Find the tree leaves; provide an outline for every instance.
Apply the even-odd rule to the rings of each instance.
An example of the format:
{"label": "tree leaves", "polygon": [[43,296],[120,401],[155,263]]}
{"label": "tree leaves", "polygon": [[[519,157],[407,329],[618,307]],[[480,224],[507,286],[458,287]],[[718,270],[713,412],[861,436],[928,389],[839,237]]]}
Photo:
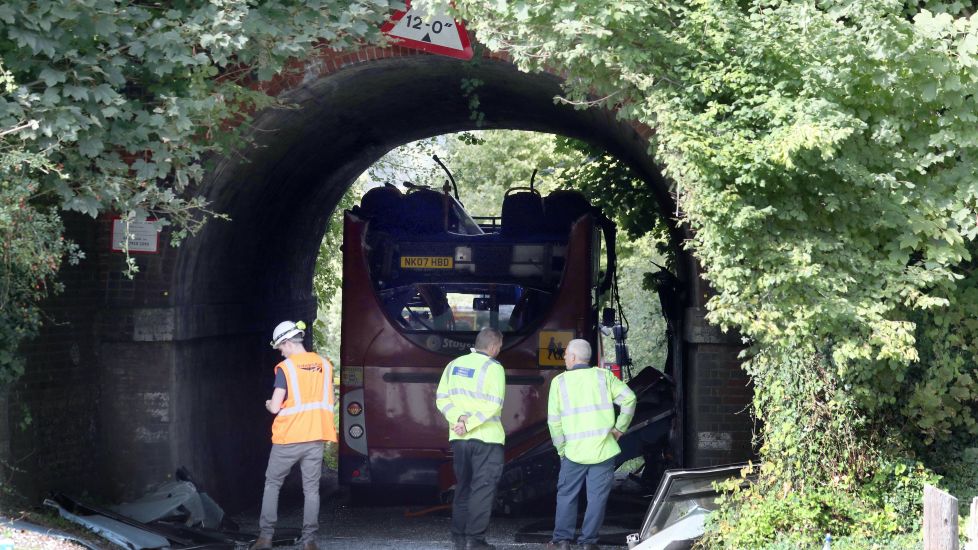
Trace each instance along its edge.
{"label": "tree leaves", "polygon": [[[974,404],[958,406],[971,378],[949,371],[921,386],[919,399],[902,408],[922,364],[950,366],[947,355],[932,356],[934,340],[921,332],[927,324],[955,307],[963,262],[972,257],[978,222],[978,148],[975,53],[978,19],[955,16],[963,7],[929,1],[935,11],[913,10],[908,19],[901,3],[852,0],[821,2],[649,2],[639,7],[575,0],[525,10],[517,5],[462,1],[459,6],[482,41],[504,49],[524,70],[547,70],[563,75],[568,100],[589,100],[654,129],[652,151],[672,181],[683,219],[696,233],[689,246],[705,268],[715,294],[708,303],[712,321],[738,330],[755,342],[757,356],[747,364],[759,395],[756,404],[767,438],[794,438],[804,396],[787,387],[783,400],[767,399],[764,392],[784,381],[781,370],[813,356],[825,374],[819,384],[848,387],[846,406],[872,426],[859,437],[878,443],[893,423],[910,426],[895,451],[925,432],[933,443],[971,429]],[[851,471],[870,467],[872,460],[824,463],[824,454],[789,452],[779,441],[764,448],[764,458],[792,484],[794,472],[831,480],[833,467]],[[843,437],[853,426],[826,421],[817,425],[827,438]],[[633,189],[619,204],[639,201],[643,192]]]}
{"label": "tree leaves", "polygon": [[[35,302],[57,287],[55,275],[68,246],[61,239],[60,219],[50,206],[94,217],[109,210],[125,215],[137,212],[150,213],[171,225],[174,244],[214,215],[201,198],[182,193],[202,176],[201,158],[208,153],[223,154],[248,142],[244,132],[251,114],[276,102],[254,88],[253,75],[266,80],[279,72],[290,57],[306,57],[325,38],[336,51],[380,40],[379,25],[387,15],[387,2],[370,0],[314,0],[258,3],[236,0],[160,5],[98,0],[40,3],[24,0],[0,2],[0,226],[2,265],[0,269],[0,349],[10,353],[25,338],[35,333],[40,321]],[[0,383],[9,381],[22,365],[9,353],[0,355]],[[9,250],[33,250],[46,269],[39,271],[26,262],[31,254],[12,256]],[[13,287],[34,288],[38,290],[7,298]],[[4,212],[22,212],[38,214],[19,218]],[[19,211],[8,210],[20,200]]]}

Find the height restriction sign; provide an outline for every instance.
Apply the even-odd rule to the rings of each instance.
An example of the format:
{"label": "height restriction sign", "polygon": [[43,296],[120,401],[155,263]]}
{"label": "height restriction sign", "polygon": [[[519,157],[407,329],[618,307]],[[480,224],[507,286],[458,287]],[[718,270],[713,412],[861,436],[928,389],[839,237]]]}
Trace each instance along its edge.
{"label": "height restriction sign", "polygon": [[465,27],[446,12],[429,12],[422,8],[413,8],[408,0],[405,4],[406,10],[396,12],[389,21],[383,25],[381,30],[392,39],[393,44],[465,60],[472,59],[473,53]]}

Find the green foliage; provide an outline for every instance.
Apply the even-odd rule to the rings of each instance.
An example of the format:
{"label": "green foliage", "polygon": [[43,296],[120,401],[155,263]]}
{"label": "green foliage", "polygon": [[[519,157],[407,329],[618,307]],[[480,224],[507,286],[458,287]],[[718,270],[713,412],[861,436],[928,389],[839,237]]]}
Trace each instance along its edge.
{"label": "green foliage", "polygon": [[363,193],[361,185],[355,184],[349,188],[340,200],[330,218],[317,258],[313,279],[313,292],[318,301],[317,318],[313,324],[314,349],[319,353],[328,357],[336,369],[340,369],[340,329],[342,297],[342,255],[340,251],[343,238],[343,212],[356,204]]}
{"label": "green foliage", "polygon": [[[973,440],[949,443],[944,445],[939,449],[931,449],[925,455],[930,465],[934,468],[935,472],[942,476],[947,491],[958,499],[960,503],[970,503],[974,497],[978,497],[978,449]],[[962,505],[962,513],[966,511],[967,506]]]}
{"label": "green foliage", "polygon": [[477,128],[483,127],[484,123],[485,115],[479,108],[481,104],[477,90],[485,83],[481,80],[476,78],[464,78],[461,82],[461,88],[463,96],[467,99],[470,113],[470,118],[475,124]]}
{"label": "green foliage", "polygon": [[[916,534],[890,536],[885,538],[868,537],[855,535],[837,538],[833,537],[831,544],[832,550],[918,550],[921,546],[921,536]],[[787,541],[781,541],[756,547],[760,550],[796,550],[800,547],[797,542]],[[818,543],[809,543],[808,548],[819,548]]]}
{"label": "green foliage", "polygon": [[[310,56],[317,48],[348,49],[380,40],[379,25],[389,12],[387,0],[305,0],[300,2],[220,0],[210,2],[136,3],[102,0],[47,2],[14,0],[0,3],[0,198],[5,213],[0,222],[5,249],[2,270],[6,279],[0,304],[0,383],[10,382],[21,368],[14,356],[19,343],[35,333],[41,320],[35,303],[56,288],[53,277],[69,245],[63,242],[59,210],[75,211],[92,216],[111,211],[131,217],[155,216],[171,226],[170,242],[175,245],[213,215],[194,190],[204,171],[202,158],[247,143],[251,112],[279,104],[259,85],[283,70],[289,58]],[[40,261],[24,262],[33,253]]]}
{"label": "green foliage", "polygon": [[664,244],[670,242],[662,216],[658,215],[660,206],[648,183],[637,177],[626,164],[617,158],[593,146],[568,138],[557,138],[557,152],[576,152],[584,154],[586,160],[566,166],[561,173],[564,188],[579,190],[587,195],[596,206],[613,216],[623,231],[631,237],[639,237],[651,232],[659,242]]}
{"label": "green foliage", "polygon": [[[746,367],[754,382],[763,467],[755,498],[740,500],[746,520],[731,523],[730,539],[747,548],[774,541],[765,524],[814,544],[822,527],[851,522],[858,537],[891,536],[894,528],[886,507],[902,510],[920,497],[908,489],[887,505],[865,492],[902,457],[924,456],[938,444],[973,436],[975,395],[974,296],[969,288],[978,210],[978,108],[973,95],[978,83],[978,22],[962,2],[909,3],[871,0],[786,1],[782,0],[615,2],[575,0],[557,3],[459,1],[459,8],[485,45],[506,52],[525,70],[546,70],[566,76],[566,102],[615,108],[620,116],[653,127],[652,151],[672,182],[679,218],[695,232],[689,247],[707,271],[714,293],[708,304],[712,322],[740,331],[753,345]],[[615,204],[638,204],[643,193],[625,188]],[[895,519],[898,532],[911,528],[913,518]]]}
{"label": "green foliage", "polygon": [[711,516],[709,534],[699,545],[705,548],[719,547],[735,549],[816,547],[826,534],[833,536],[833,547],[854,548],[902,548],[904,544],[913,541],[919,546],[918,535],[919,522],[907,519],[920,517],[921,511],[921,496],[924,484],[937,482],[937,478],[919,463],[900,462],[896,463],[880,462],[875,466],[876,474],[856,487],[850,480],[836,479],[829,482],[796,488],[787,483],[771,486],[764,486],[771,476],[762,476],[760,484],[741,486],[740,479],[725,483],[720,510]]}
{"label": "green foliage", "polygon": [[[556,152],[566,154],[572,152],[583,154],[584,159],[575,163],[569,163],[560,170],[561,188],[578,190],[587,195],[593,204],[615,220],[623,234],[619,235],[623,249],[619,259],[621,263],[619,274],[628,281],[623,286],[630,289],[654,290],[651,286],[636,283],[632,278],[645,276],[658,270],[650,263],[655,262],[674,271],[675,256],[665,219],[659,213],[661,205],[647,182],[637,177],[624,162],[602,150],[577,140],[559,137]],[[646,249],[642,257],[633,259],[627,251],[641,240],[655,249]],[[643,346],[633,338],[631,346]],[[634,296],[622,297],[629,303]],[[662,316],[656,306],[656,319]]]}
{"label": "green foliage", "polygon": [[308,55],[320,40],[328,40],[331,48],[351,47],[364,38],[377,38],[375,25],[386,13],[386,1],[342,2],[336,1],[274,2],[257,5],[236,1],[156,6],[96,0],[63,4],[37,4],[33,2],[7,2],[0,9],[0,55],[19,84],[0,104],[0,127],[13,126],[25,120],[36,123],[16,136],[26,148],[45,152],[52,162],[64,166],[65,178],[40,178],[41,191],[55,194],[65,209],[93,215],[106,210],[163,213],[175,224],[177,241],[200,222],[194,215],[204,203],[178,194],[202,175],[201,155],[241,144],[248,125],[227,123],[241,120],[251,111],[274,104],[274,100],[251,86],[258,81],[268,80],[281,70],[289,57]]}
{"label": "green foliage", "polygon": [[[956,271],[959,278],[944,296],[948,306],[939,310],[920,312],[912,317],[917,327],[916,335],[920,359],[908,370],[906,394],[898,400],[901,404],[899,414],[911,422],[920,434],[924,447],[937,442],[945,443],[952,440],[971,442],[978,433],[978,347],[978,312],[974,309],[978,301],[978,262],[974,260],[961,264]],[[978,246],[972,245],[971,250],[973,259]]]}
{"label": "green foliage", "polygon": [[23,372],[24,362],[22,356],[15,351],[21,341],[36,334],[42,322],[39,302],[62,287],[56,277],[64,257],[74,264],[83,256],[72,243],[65,241],[62,235],[63,227],[56,208],[36,201],[37,188],[30,176],[39,171],[53,172],[54,168],[41,156],[23,152],[0,149],[0,386],[6,386]]}
{"label": "green foliage", "polygon": [[[662,313],[659,298],[655,291],[645,286],[644,281],[649,274],[659,270],[652,262],[662,265],[668,263],[661,251],[662,241],[651,234],[636,238],[629,238],[627,234],[620,237],[618,244],[618,268],[621,305],[629,326],[628,344],[633,363],[632,371],[634,375],[644,368],[649,367],[664,370],[668,344],[665,320]],[[604,343],[605,357],[608,362],[614,362],[614,340],[606,335]],[[614,213],[615,209],[604,212]]]}
{"label": "green foliage", "polygon": [[459,134],[446,140],[445,162],[453,172],[459,185],[461,198],[470,214],[477,216],[499,216],[504,193],[511,187],[529,187],[534,170],[539,170],[533,184],[543,195],[565,186],[564,171],[567,167],[580,163],[585,159],[580,151],[559,147],[558,140],[554,135],[532,132],[491,130]]}

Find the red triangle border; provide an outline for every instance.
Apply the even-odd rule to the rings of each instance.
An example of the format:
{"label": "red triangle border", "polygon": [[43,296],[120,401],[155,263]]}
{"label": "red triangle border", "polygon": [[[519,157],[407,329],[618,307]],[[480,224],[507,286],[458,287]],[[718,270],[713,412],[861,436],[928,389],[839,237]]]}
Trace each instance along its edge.
{"label": "red triangle border", "polygon": [[405,10],[397,10],[389,21],[381,27],[381,31],[388,36],[392,44],[436,54],[469,61],[474,55],[464,24],[454,19],[456,29],[463,49],[459,50],[417,40],[392,36],[388,34],[410,9],[410,0],[405,0]]}

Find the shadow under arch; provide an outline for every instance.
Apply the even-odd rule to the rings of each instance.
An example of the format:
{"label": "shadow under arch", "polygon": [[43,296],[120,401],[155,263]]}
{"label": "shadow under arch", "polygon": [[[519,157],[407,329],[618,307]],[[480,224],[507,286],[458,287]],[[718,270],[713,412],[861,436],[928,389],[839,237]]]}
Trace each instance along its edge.
{"label": "shadow under arch", "polygon": [[[317,314],[312,279],[319,246],[333,209],[356,177],[391,149],[412,141],[441,134],[476,129],[461,80],[478,79],[478,110],[485,115],[482,129],[518,129],[561,134],[598,145],[631,166],[657,200],[661,216],[669,222],[689,307],[701,306],[706,296],[694,259],[678,244],[689,236],[672,222],[673,203],[665,180],[647,152],[648,142],[630,125],[601,109],[576,109],[553,101],[560,92],[560,79],[550,74],[524,74],[507,62],[485,59],[468,63],[424,54],[359,63],[307,81],[283,94],[292,107],[266,110],[254,120],[254,147],[217,160],[201,188],[214,210],[230,215],[230,221],[213,221],[176,251],[171,290],[176,314],[174,346],[175,392],[171,452],[174,463],[189,465],[230,508],[257,501],[267,452],[270,419],[262,406],[270,391],[272,367],[280,358],[267,344],[270,328],[283,319],[312,319]],[[234,457],[235,475],[225,475],[229,457]]]}

